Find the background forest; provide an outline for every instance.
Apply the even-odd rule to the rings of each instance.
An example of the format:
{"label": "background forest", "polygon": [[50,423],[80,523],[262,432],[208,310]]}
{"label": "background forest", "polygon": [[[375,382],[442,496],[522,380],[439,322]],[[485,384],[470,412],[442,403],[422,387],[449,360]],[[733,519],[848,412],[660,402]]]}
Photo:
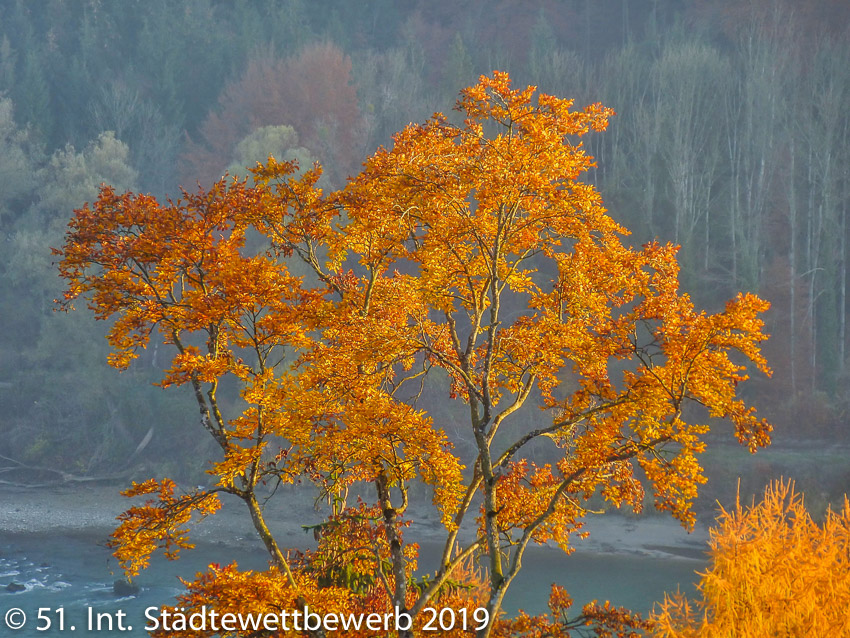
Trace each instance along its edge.
{"label": "background forest", "polygon": [[[599,101],[618,112],[608,131],[586,142],[599,163],[592,176],[614,218],[635,232],[629,240],[637,245],[655,237],[680,243],[684,288],[710,311],[742,289],[771,300],[766,351],[775,376],[753,383],[754,400],[775,426],[779,451],[747,471],[754,492],[776,473],[796,474],[803,489],[817,484],[825,500],[845,491],[850,469],[843,452],[823,452],[823,443],[847,444],[848,380],[847,277],[850,189],[850,3],[840,0],[614,0],[363,2],[168,0],[3,0],[0,11],[0,454],[29,466],[55,468],[76,474],[109,475],[137,467],[190,480],[201,475],[207,455],[196,437],[196,414],[183,389],[164,392],[152,386],[168,357],[154,349],[120,377],[106,366],[105,328],[81,313],[58,317],[52,307],[61,287],[48,248],[60,245],[71,210],[95,198],[101,182],[162,196],[209,184],[227,171],[234,176],[268,155],[324,164],[328,186],[340,187],[366,156],[409,122],[452,109],[458,90],[495,69],[509,71],[516,85],[536,84],[543,92],[574,98],[577,106]],[[710,475],[740,474],[746,454],[736,448],[707,460]]]}

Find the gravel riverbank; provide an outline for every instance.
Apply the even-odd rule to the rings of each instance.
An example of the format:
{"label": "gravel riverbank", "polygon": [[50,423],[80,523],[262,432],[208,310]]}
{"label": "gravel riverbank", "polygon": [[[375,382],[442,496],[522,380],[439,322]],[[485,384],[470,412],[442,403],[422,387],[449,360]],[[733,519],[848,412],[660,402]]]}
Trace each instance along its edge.
{"label": "gravel riverbank", "polygon": [[[106,537],[117,525],[116,517],[133,502],[120,495],[121,486],[99,485],[95,486],[65,486],[54,488],[0,488],[0,534],[92,535]],[[590,534],[589,539],[575,539],[576,550],[584,552],[621,553],[660,556],[701,557],[706,547],[709,532],[700,524],[690,535],[668,516],[654,515],[630,517],[612,513],[589,518],[585,528]],[[266,513],[268,524],[284,545],[303,547],[311,544],[312,536],[305,533],[303,526],[319,522],[323,517],[310,500],[293,492],[290,496],[280,495],[271,501]],[[258,542],[249,518],[238,500],[222,498],[222,511],[193,527],[191,537],[198,542],[243,546]],[[414,522],[407,536],[418,541],[435,542],[441,538],[441,528],[432,516],[414,516]]]}

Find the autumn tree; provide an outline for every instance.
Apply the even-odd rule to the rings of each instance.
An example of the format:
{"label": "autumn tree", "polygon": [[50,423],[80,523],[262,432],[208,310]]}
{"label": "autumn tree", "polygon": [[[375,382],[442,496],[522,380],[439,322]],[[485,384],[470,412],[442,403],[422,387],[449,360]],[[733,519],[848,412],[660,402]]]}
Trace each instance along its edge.
{"label": "autumn tree", "polygon": [[[151,496],[125,513],[113,539],[116,555],[132,577],[159,546],[172,555],[187,546],[192,513],[213,514],[221,492],[241,498],[271,558],[268,572],[216,566],[189,585],[180,606],[240,612],[309,606],[320,611],[408,612],[421,628],[429,607],[466,608],[469,627],[482,637],[513,630],[498,614],[529,546],[553,542],[569,553],[595,495],[613,506],[641,510],[645,486],[654,492],[656,507],[692,527],[692,504],[704,477],[698,459],[710,419],[729,419],[739,441],[753,451],[768,443],[770,427],[736,394],[750,364],[768,373],[758,345],[765,337],[759,315],[768,305],[753,295],[740,295],[717,314],[700,313],[678,288],[675,246],[652,243],[636,249],[622,243],[627,231],[609,217],[595,188],[579,179],[594,161],[582,148],[580,137],[605,128],[611,111],[598,104],[572,111],[572,101],[511,87],[507,74],[497,72],[460,93],[461,126],[440,115],[396,133],[392,149],[380,148],[342,190],[326,193],[318,187],[320,167],[296,175],[294,164],[271,160],[253,171],[253,183],[231,180],[166,203],[105,187],[94,204],[75,211],[61,256],[60,271],[68,283],[64,306],[83,297],[99,319],[112,318],[110,364],[122,370],[154,339],[174,346],[174,359],[161,385],[189,385],[200,411],[201,426],[221,449],[209,468],[218,484],[182,495],[168,479],[135,484],[126,494]],[[266,523],[258,492],[262,483],[288,483],[307,478],[332,504],[328,520],[317,528],[318,549],[300,555],[285,550]],[[416,551],[403,538],[413,485],[427,485],[444,530],[443,551],[426,579],[414,578]],[[446,398],[463,406],[472,452],[464,455],[422,400],[425,386],[444,380]],[[634,620],[610,608],[587,609],[581,620],[625,628]],[[241,412],[228,413],[219,395],[225,379],[241,387]],[[294,258],[303,261],[313,274],[296,278],[285,265]],[[265,248],[248,251],[248,235],[266,237]],[[487,575],[478,579],[469,560],[481,558]],[[564,612],[566,598],[555,591],[555,610]],[[364,499],[356,505],[347,501],[354,490]],[[545,448],[548,463],[529,452]]]}
{"label": "autumn tree", "polygon": [[669,595],[654,615],[656,635],[672,638],[682,636],[706,638],[716,636],[809,636],[846,635],[850,626],[846,612],[850,599],[850,572],[848,565],[850,542],[850,505],[846,497],[841,512],[829,510],[821,524],[816,523],[805,507],[803,495],[795,490],[793,482],[780,480],[769,485],[761,502],[743,508],[739,498],[734,509],[721,511],[717,527],[711,531],[710,567],[702,576],[699,587],[702,599],[691,601],[681,594]]}

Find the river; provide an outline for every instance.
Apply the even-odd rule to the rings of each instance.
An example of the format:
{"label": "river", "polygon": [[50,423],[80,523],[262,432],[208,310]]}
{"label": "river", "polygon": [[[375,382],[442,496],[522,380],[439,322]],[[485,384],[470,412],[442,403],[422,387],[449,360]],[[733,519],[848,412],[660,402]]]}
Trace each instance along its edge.
{"label": "river", "polygon": [[[141,589],[138,595],[120,598],[113,594],[113,581],[120,576],[115,559],[97,539],[85,534],[62,536],[42,534],[0,536],[0,615],[19,608],[28,616],[23,628],[8,634],[18,637],[81,635],[116,636],[145,636],[145,609],[172,602],[182,588],[177,576],[190,577],[211,562],[228,562],[235,559],[243,567],[261,569],[265,567],[265,556],[255,548],[244,550],[205,543],[173,563],[158,557],[138,579]],[[555,581],[566,587],[578,606],[595,598],[645,612],[666,593],[679,587],[692,594],[694,590],[695,570],[704,567],[704,561],[694,558],[586,552],[578,552],[570,556],[550,548],[531,548],[524,562],[523,570],[515,582],[506,601],[505,610],[512,615],[520,608],[532,613],[545,611],[550,584]],[[111,621],[103,615],[100,631],[88,631],[90,608],[94,620],[106,611],[112,615]],[[425,543],[422,548],[423,563],[436,554],[437,546]],[[25,585],[26,591],[7,593],[4,586],[13,581]],[[126,631],[118,631],[117,618],[119,611],[123,613],[121,625]],[[49,619],[51,628],[40,632],[37,627],[45,627]],[[6,635],[1,620],[0,635]],[[60,619],[64,624],[64,631],[60,630]],[[114,623],[109,631],[107,622]]]}

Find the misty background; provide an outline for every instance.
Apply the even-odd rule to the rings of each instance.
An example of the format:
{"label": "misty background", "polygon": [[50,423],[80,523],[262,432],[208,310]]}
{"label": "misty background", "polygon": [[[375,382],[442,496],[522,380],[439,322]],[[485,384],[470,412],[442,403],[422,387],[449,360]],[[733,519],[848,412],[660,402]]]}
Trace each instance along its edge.
{"label": "misty background", "polygon": [[[535,84],[541,91],[575,99],[577,108],[599,101],[617,111],[607,132],[587,137],[586,145],[599,164],[591,174],[613,218],[631,230],[634,245],[656,238],[681,244],[682,286],[699,305],[714,311],[741,289],[771,300],[766,351],[774,378],[755,378],[744,391],[776,427],[774,448],[753,458],[734,444],[731,426],[722,423],[710,436],[706,508],[734,493],[736,478],[742,475],[742,493],[758,493],[773,476],[795,477],[813,511],[837,500],[850,484],[850,389],[847,281],[850,185],[850,3],[840,0],[690,0],[410,1],[92,0],[0,1],[0,454],[6,483],[54,481],[53,469],[79,476],[171,477],[200,481],[211,453],[188,388],[161,390],[153,386],[171,354],[151,346],[128,372],[119,375],[106,365],[106,327],[87,312],[55,313],[53,301],[62,292],[49,247],[60,247],[72,210],[95,198],[101,182],[161,197],[209,185],[228,171],[235,176],[268,156],[324,164],[328,187],[339,188],[378,145],[390,145],[392,133],[437,111],[450,113],[459,90],[496,69],[510,72],[516,87]],[[455,437],[451,415],[435,409],[435,421]]]}

